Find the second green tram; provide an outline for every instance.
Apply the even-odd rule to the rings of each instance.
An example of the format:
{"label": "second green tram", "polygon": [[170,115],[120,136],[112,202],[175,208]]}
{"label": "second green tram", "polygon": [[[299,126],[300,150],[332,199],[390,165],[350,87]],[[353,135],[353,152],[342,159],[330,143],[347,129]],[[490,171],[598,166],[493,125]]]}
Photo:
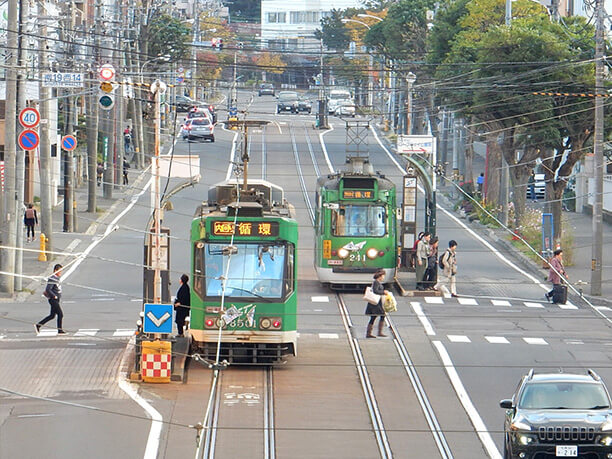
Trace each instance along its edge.
{"label": "second green tram", "polygon": [[192,337],[192,350],[207,359],[214,360],[219,346],[220,359],[236,364],[273,364],[282,362],[286,355],[297,355],[297,252],[298,232],[297,223],[293,218],[293,207],[286,202],[282,188],[263,180],[250,180],[247,193],[241,191],[242,186],[234,179],[214,185],[209,191],[208,202],[198,208],[191,225],[192,272],[193,284],[191,294],[190,333]]}
{"label": "second green tram", "polygon": [[350,170],[319,177],[317,184],[315,230],[315,267],[319,281],[335,289],[342,289],[371,283],[374,272],[379,269],[385,269],[387,283],[395,278],[398,259],[396,187],[394,183],[378,172],[374,172],[368,160],[362,157],[353,157],[348,159]]}

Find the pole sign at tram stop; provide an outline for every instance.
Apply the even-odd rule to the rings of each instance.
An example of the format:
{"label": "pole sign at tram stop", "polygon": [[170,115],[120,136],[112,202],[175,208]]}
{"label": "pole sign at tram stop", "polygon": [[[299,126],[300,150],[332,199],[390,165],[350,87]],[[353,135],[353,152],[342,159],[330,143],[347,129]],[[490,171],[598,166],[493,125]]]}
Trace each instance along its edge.
{"label": "pole sign at tram stop", "polygon": [[542,213],[542,257],[548,260],[552,257],[554,250],[554,243],[553,239],[554,231],[553,215],[550,213]]}
{"label": "pole sign at tram stop", "polygon": [[413,249],[416,238],[417,191],[417,177],[414,168],[408,166],[407,173],[403,178],[403,200],[400,225],[401,233],[401,239],[400,243],[401,249],[401,265],[405,268],[410,268],[410,260],[413,255]]}
{"label": "pole sign at tram stop", "polygon": [[172,333],[173,304],[147,304],[144,305],[143,333],[159,333],[168,334]]}

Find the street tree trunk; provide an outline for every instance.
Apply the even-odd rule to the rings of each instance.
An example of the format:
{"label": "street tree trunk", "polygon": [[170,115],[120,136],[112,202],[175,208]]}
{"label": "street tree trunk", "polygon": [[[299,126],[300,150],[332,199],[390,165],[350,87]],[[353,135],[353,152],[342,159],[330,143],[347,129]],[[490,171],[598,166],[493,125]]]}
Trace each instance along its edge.
{"label": "street tree trunk", "polygon": [[501,178],[502,156],[501,147],[498,143],[497,138],[497,134],[488,134],[486,138],[488,157],[487,187],[486,192],[486,196],[487,204],[495,206],[499,205],[500,201],[500,188]]}

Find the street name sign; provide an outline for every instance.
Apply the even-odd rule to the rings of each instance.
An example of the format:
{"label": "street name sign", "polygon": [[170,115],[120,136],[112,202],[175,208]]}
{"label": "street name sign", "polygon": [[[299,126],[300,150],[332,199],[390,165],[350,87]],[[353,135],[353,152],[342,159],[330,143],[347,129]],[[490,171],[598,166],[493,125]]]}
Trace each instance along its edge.
{"label": "street name sign", "polygon": [[69,88],[84,87],[84,78],[82,73],[70,73],[54,72],[52,73],[43,73],[42,83],[43,87],[56,88]]}
{"label": "street name sign", "polygon": [[39,124],[40,120],[40,114],[37,109],[32,107],[28,107],[21,110],[19,117],[19,121],[21,125],[25,128],[35,128]]}

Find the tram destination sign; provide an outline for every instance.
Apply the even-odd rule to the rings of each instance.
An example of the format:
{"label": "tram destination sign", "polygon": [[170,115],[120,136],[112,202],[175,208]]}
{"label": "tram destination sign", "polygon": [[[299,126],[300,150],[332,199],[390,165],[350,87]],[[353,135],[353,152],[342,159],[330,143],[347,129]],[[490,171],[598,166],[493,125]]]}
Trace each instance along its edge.
{"label": "tram destination sign", "polygon": [[245,221],[236,223],[228,221],[212,221],[212,234],[216,236],[233,236],[231,235],[241,236],[275,237],[279,235],[279,222],[261,221]]}
{"label": "tram destination sign", "polygon": [[343,190],[343,199],[372,199],[374,195],[373,191],[369,190]]}
{"label": "tram destination sign", "polygon": [[43,87],[58,88],[65,88],[84,87],[84,77],[82,73],[71,73],[53,72],[51,73],[43,73],[42,79],[42,83]]}

